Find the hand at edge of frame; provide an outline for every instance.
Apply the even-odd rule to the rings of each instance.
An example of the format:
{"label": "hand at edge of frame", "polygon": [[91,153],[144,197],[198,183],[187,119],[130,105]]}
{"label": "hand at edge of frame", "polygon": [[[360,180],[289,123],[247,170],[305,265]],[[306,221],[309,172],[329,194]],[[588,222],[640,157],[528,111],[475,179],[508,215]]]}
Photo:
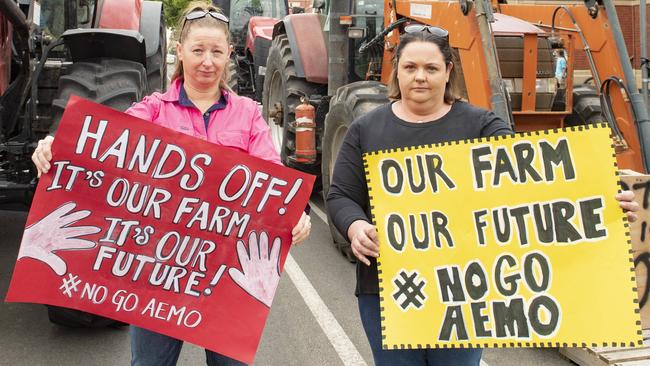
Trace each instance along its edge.
{"label": "hand at edge of frame", "polygon": [[347,234],[351,244],[351,248],[353,253],[357,259],[369,267],[370,263],[368,257],[373,257],[377,258],[379,255],[379,247],[376,227],[365,220],[356,220],[349,226]]}
{"label": "hand at edge of frame", "polygon": [[34,163],[37,170],[37,176],[40,178],[41,175],[47,173],[51,167],[50,162],[52,158],[52,154],[51,147],[55,137],[47,136],[39,141],[38,144],[32,156],[32,160]]}
{"label": "hand at edge of frame", "polygon": [[634,192],[629,190],[618,193],[615,197],[619,204],[619,205],[627,216],[627,218],[630,223],[635,222],[638,218],[637,213],[640,209],[640,205],[634,200],[635,196]]}

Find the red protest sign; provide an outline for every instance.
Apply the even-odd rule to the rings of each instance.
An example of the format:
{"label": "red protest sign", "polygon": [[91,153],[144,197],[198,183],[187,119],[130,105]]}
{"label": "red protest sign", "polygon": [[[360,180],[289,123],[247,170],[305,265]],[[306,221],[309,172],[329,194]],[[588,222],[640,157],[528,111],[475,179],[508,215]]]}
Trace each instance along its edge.
{"label": "red protest sign", "polygon": [[291,229],[297,223],[310,195],[314,177],[167,129],[73,96],[66,109],[53,146],[52,168],[40,180],[27,223],[6,301],[35,302],[77,309],[122,321],[191,342],[247,363],[252,362],[291,242]]}

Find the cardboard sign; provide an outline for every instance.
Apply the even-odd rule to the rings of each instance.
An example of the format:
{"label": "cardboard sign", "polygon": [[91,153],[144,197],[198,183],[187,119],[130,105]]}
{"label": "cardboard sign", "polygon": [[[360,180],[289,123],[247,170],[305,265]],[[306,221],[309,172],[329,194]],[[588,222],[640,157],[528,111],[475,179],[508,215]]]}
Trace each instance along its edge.
{"label": "cardboard sign", "polygon": [[51,170],[41,177],[28,219],[13,276],[6,300],[41,303],[77,309],[126,322],[193,343],[247,363],[253,360],[291,242],[291,229],[298,221],[309,198],[314,177],[251,156],[231,148],[221,147],[153,124],[76,97],[71,97],[55,139]]}
{"label": "cardboard sign", "polygon": [[621,179],[624,189],[633,191],[635,194],[635,201],[638,202],[641,208],[637,214],[638,220],[630,225],[630,233],[632,240],[632,245],[636,275],[637,288],[640,310],[642,326],[643,329],[650,329],[650,306],[649,301],[650,289],[648,283],[650,272],[650,175],[622,175]]}
{"label": "cardboard sign", "polygon": [[506,136],[368,154],[364,156],[373,217],[380,240],[379,274],[384,348],[509,347],[609,345],[634,345],[642,342],[628,227],[625,216],[614,197],[619,187],[609,129],[603,125],[580,128],[573,130],[536,132],[516,137]]}

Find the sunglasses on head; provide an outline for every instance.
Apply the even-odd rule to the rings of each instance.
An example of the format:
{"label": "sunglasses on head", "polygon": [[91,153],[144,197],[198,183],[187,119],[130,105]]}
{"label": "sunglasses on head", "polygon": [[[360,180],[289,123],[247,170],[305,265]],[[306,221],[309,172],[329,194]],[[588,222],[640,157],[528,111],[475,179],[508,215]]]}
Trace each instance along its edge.
{"label": "sunglasses on head", "polygon": [[193,11],[189,13],[185,16],[185,20],[194,20],[198,19],[203,18],[209,15],[213,17],[215,19],[221,21],[225,23],[229,23],[229,20],[225,15],[215,11],[209,11],[200,10],[196,11]]}
{"label": "sunglasses on head", "polygon": [[411,24],[404,27],[405,33],[415,33],[427,31],[429,33],[437,37],[448,39],[449,33],[448,31],[442,28],[434,26],[430,26],[422,24]]}

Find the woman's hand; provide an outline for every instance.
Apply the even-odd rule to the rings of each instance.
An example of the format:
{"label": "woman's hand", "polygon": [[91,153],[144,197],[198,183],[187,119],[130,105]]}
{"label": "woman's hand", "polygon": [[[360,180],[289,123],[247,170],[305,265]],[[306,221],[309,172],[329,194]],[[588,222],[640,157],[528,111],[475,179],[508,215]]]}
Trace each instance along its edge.
{"label": "woman's hand", "polygon": [[35,150],[32,156],[32,160],[36,167],[38,176],[40,179],[41,174],[47,173],[50,168],[50,162],[52,158],[51,146],[55,138],[51,136],[47,136],[43,139],[39,140],[38,145]]}
{"label": "woman's hand", "polygon": [[366,256],[378,257],[379,253],[379,247],[376,229],[373,225],[364,220],[357,220],[352,223],[348,229],[348,237],[351,243],[351,249],[356,258],[368,266],[370,265],[370,262]]}
{"label": "woman's hand", "polygon": [[310,234],[311,226],[310,216],[304,212],[303,212],[301,217],[298,223],[292,230],[292,245],[296,245],[308,238]]}
{"label": "woman's hand", "polygon": [[635,212],[639,211],[640,207],[637,202],[633,201],[635,196],[634,191],[623,191],[615,196],[616,200],[619,201],[619,206],[623,209],[627,216],[628,222],[635,222],[638,218]]}

